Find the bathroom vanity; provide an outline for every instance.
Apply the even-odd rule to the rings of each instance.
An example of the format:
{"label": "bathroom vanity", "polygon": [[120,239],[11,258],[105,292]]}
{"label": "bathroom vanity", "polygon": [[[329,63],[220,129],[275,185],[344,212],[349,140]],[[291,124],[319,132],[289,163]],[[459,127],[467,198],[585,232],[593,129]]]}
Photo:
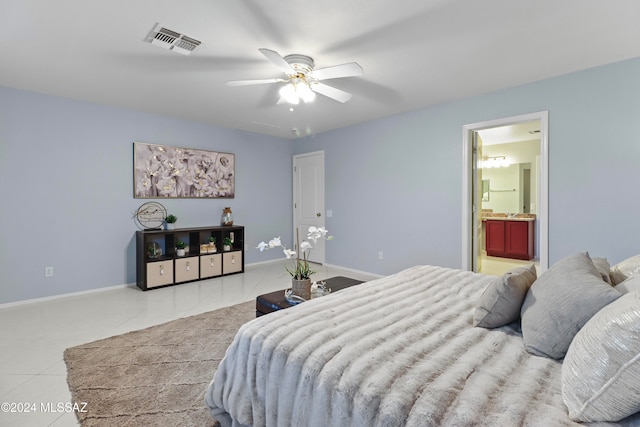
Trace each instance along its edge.
{"label": "bathroom vanity", "polygon": [[527,217],[521,217],[517,215],[514,217],[487,217],[483,219],[485,226],[485,244],[487,255],[491,256],[526,260],[530,260],[534,258],[534,230],[535,218]]}

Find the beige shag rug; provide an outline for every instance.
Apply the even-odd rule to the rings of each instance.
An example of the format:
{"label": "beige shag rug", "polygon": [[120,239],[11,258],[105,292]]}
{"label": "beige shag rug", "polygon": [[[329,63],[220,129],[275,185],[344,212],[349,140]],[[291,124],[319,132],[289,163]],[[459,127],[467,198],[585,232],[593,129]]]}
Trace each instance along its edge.
{"label": "beige shag rug", "polygon": [[73,402],[86,402],[86,412],[77,412],[78,418],[83,427],[96,426],[214,426],[218,425],[210,416],[204,402],[204,392],[225,352],[240,326],[255,317],[255,302],[251,301],[214,311],[180,319],[145,329],[124,334],[66,349],[64,355],[68,373],[67,378]]}

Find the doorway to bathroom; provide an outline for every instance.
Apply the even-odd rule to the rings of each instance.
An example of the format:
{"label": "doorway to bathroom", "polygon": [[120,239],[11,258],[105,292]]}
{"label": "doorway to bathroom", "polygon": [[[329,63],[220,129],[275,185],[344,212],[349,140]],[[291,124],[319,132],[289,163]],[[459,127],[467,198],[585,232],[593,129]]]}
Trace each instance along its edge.
{"label": "doorway to bathroom", "polygon": [[463,177],[463,269],[492,274],[501,274],[516,265],[535,263],[540,272],[546,270],[548,261],[548,111],[466,125],[463,129],[464,158]]}

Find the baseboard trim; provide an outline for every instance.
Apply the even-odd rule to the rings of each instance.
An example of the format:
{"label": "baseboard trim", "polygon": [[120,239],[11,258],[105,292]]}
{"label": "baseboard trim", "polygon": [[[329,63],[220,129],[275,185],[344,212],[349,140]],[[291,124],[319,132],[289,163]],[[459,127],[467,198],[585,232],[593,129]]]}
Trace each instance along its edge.
{"label": "baseboard trim", "polygon": [[[61,294],[18,301],[0,304],[0,310],[25,305],[51,301],[59,299],[90,294],[125,288],[129,287],[138,289],[136,283],[130,283],[99,288],[75,292]],[[349,268],[338,265],[325,263],[324,265],[328,267],[339,269],[355,273],[379,278],[384,276],[364,271]],[[245,264],[245,268],[262,265],[282,262],[282,259],[277,259]]]}
{"label": "baseboard trim", "polygon": [[340,269],[354,273],[359,274],[370,276],[377,278],[381,278],[385,276],[383,275],[373,273],[366,271],[358,270],[351,268],[346,267],[339,265],[325,263],[322,265],[332,268]]}
{"label": "baseboard trim", "polygon": [[81,291],[61,294],[18,301],[7,303],[0,304],[0,310],[7,308],[15,307],[24,305],[51,301],[64,298],[77,296],[103,292],[112,290],[125,288],[130,287],[135,288],[137,284],[133,283],[131,284],[127,284],[117,285]]}

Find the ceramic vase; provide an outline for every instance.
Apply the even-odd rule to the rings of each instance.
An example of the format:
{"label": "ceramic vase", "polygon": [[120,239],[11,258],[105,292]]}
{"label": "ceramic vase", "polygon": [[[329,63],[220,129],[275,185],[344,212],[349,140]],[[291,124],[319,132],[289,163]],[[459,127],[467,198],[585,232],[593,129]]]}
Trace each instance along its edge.
{"label": "ceramic vase", "polygon": [[292,293],[295,295],[307,300],[311,299],[311,279],[302,279],[300,280],[296,279],[292,279]]}

